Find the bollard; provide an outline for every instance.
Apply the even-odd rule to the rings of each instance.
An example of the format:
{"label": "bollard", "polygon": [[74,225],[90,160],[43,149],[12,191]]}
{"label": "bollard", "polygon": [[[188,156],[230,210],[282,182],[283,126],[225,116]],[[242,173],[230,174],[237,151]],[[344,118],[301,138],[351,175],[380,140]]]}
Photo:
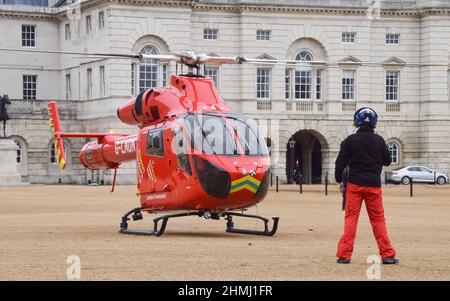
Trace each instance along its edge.
{"label": "bollard", "polygon": [[303,191],[302,186],[302,179],[300,175],[299,182],[299,189],[301,195]]}
{"label": "bollard", "polygon": [[433,172],[434,181],[434,185],[438,184],[436,182],[436,171]]}
{"label": "bollard", "polygon": [[326,172],[325,181],[325,194],[327,197],[328,193],[328,172]]}
{"label": "bollard", "polygon": [[276,191],[278,194],[279,190],[279,178],[280,177],[276,176]]}
{"label": "bollard", "polygon": [[387,171],[385,171],[385,185],[389,184],[388,183],[387,176]]}
{"label": "bollard", "polygon": [[411,176],[410,179],[410,197],[413,197],[413,180]]}
{"label": "bollard", "polygon": [[273,175],[274,174],[270,173],[270,186],[273,187]]}

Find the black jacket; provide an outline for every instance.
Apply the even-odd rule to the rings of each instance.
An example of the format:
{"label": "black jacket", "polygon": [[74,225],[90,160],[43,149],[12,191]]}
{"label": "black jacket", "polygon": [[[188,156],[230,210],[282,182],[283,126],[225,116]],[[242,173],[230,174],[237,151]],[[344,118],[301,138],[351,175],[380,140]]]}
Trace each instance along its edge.
{"label": "black jacket", "polygon": [[372,128],[366,127],[361,127],[356,134],[351,135],[344,140],[341,145],[340,151],[335,163],[335,178],[338,183],[342,182],[343,172],[347,165],[349,166],[349,182],[360,186],[381,187],[381,182],[380,175],[382,170],[382,166],[389,166],[391,163],[391,157],[387,145],[382,137],[374,133]]}

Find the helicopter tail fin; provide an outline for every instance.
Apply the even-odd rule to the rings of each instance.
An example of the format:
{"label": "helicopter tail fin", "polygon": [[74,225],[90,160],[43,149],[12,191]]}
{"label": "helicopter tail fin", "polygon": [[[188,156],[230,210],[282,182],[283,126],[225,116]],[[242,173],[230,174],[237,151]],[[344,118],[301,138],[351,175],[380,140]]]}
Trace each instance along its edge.
{"label": "helicopter tail fin", "polygon": [[64,169],[66,164],[65,155],[62,138],[61,137],[60,121],[58,112],[57,103],[53,101],[48,104],[49,120],[49,124],[52,135],[54,135],[55,139],[55,156],[58,164],[61,169]]}

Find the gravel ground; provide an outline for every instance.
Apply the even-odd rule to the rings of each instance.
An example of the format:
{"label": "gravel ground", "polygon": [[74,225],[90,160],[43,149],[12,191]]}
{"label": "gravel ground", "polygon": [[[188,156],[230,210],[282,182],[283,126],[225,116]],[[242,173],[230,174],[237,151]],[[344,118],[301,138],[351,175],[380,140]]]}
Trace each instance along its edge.
{"label": "gravel ground", "polygon": [[[118,230],[121,215],[137,205],[134,186],[118,186],[112,195],[105,186],[92,187],[84,186],[33,186],[14,188],[0,188],[0,280],[66,280],[67,256],[76,255],[81,258],[81,280],[367,280],[366,272],[370,265],[366,263],[367,256],[379,254],[365,209],[361,213],[352,265],[336,265],[335,260],[336,245],[343,227],[343,213],[340,209],[340,196],[335,186],[330,187],[328,196],[324,195],[323,186],[305,186],[301,196],[296,186],[281,186],[281,192],[270,191],[266,200],[250,211],[266,216],[280,216],[279,232],[273,237],[260,237],[225,233],[225,220],[215,221],[194,217],[170,220],[164,237],[152,237],[119,235]],[[391,185],[384,190],[386,215],[390,237],[401,261],[398,266],[381,266],[381,280],[450,280],[450,186],[415,185],[415,198],[409,198],[409,187]],[[130,223],[130,228],[143,229],[152,227],[151,216],[145,214],[144,220]],[[255,229],[260,225],[252,221],[236,221],[237,225]]]}

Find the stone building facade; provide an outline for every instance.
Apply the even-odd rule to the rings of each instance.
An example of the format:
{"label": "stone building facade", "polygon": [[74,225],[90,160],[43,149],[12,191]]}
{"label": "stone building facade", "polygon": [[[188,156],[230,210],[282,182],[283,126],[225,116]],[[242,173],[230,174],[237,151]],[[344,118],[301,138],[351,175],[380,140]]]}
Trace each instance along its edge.
{"label": "stone building facade", "polygon": [[[34,183],[85,183],[93,180],[111,182],[109,171],[91,172],[79,164],[78,151],[87,140],[77,139],[64,141],[68,157],[68,169],[60,171],[54,161],[51,135],[48,130],[46,104],[51,100],[59,101],[63,129],[70,131],[98,131],[135,132],[134,128],[123,125],[116,119],[116,108],[142,89],[166,84],[171,73],[175,73],[175,65],[151,61],[137,62],[130,59],[86,57],[56,52],[125,53],[151,52],[156,53],[179,52],[190,49],[213,55],[311,61],[311,67],[292,68],[281,65],[238,65],[206,66],[205,72],[215,78],[220,93],[233,108],[256,119],[271,140],[272,167],[275,174],[288,181],[297,163],[306,182],[322,182],[327,172],[332,174],[336,155],[343,139],[354,131],[352,120],[354,110],[362,106],[372,106],[380,116],[377,131],[388,141],[395,164],[390,169],[409,164],[419,164],[450,172],[450,104],[449,100],[450,6],[449,1],[282,0],[278,1],[250,0],[243,1],[215,0],[174,1],[170,0],[90,0],[77,3],[70,0],[0,0],[0,94],[8,94],[13,103],[10,110],[12,117],[7,134],[12,136],[20,146],[17,161],[24,180]],[[134,183],[134,164],[127,164],[119,171],[118,182]]]}

